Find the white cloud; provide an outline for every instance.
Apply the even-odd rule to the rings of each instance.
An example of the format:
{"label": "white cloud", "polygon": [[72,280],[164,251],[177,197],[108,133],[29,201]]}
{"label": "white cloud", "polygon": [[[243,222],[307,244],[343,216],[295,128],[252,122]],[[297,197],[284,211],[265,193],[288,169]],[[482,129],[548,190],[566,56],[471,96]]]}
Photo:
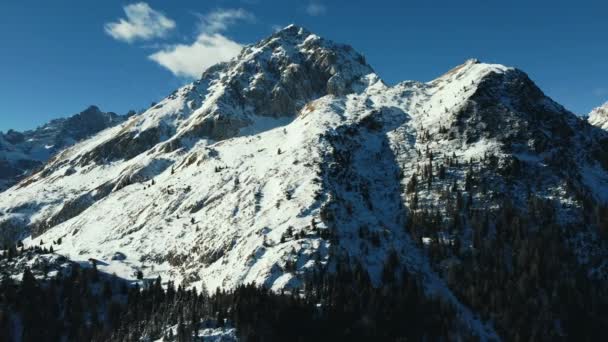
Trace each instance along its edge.
{"label": "white cloud", "polygon": [[149,56],[149,58],[169,70],[175,75],[179,77],[197,78],[208,68],[218,63],[227,61],[238,55],[242,48],[241,44],[227,37],[221,33],[240,20],[254,20],[254,16],[250,13],[242,9],[220,9],[205,15],[199,15],[201,21],[199,27],[199,33],[195,41],[191,44],[179,44],[167,47]]}
{"label": "white cloud", "polygon": [[327,10],[326,6],[322,4],[313,2],[306,7],[306,11],[309,15],[314,16],[320,16],[326,14]]}
{"label": "white cloud", "polygon": [[157,52],[148,57],[169,70],[175,75],[181,77],[195,78],[200,77],[203,71],[212,66],[220,62],[226,61],[236,56],[242,50],[242,45],[229,39],[219,33],[213,34],[201,33],[195,42],[190,45],[180,44],[172,46]]}
{"label": "white cloud", "polygon": [[204,15],[199,15],[201,21],[199,27],[199,31],[206,33],[214,33],[224,31],[231,25],[235,24],[238,20],[247,20],[251,21],[255,19],[254,15],[242,9],[220,9]]}
{"label": "white cloud", "polygon": [[167,17],[163,14],[153,9],[146,2],[141,2],[128,5],[123,8],[127,18],[120,18],[118,22],[107,23],[104,27],[106,32],[115,39],[130,43],[138,39],[143,40],[149,40],[155,38],[160,38],[164,37],[172,30],[176,27],[176,22]]}

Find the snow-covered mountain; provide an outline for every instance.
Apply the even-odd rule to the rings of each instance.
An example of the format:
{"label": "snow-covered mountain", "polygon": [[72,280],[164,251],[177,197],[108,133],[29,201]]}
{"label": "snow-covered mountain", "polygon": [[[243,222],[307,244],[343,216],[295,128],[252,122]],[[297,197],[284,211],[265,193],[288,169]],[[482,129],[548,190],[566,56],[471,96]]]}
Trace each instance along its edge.
{"label": "snow-covered mountain", "polygon": [[109,127],[116,125],[124,121],[127,117],[108,112],[101,112],[97,106],[91,106],[83,111],[68,118],[55,119],[44,125],[33,130],[22,132],[11,130],[5,133],[0,132],[0,192],[14,184],[35,169],[42,166],[49,158],[59,151]]}
{"label": "snow-covered mountain", "polygon": [[592,110],[589,115],[588,118],[589,123],[593,125],[601,128],[608,131],[608,102],[603,105]]}
{"label": "snow-covered mountain", "polygon": [[140,268],[149,277],[161,276],[188,285],[229,288],[252,281],[276,290],[301,286],[306,276],[319,269],[333,269],[337,260],[356,260],[365,265],[375,283],[380,283],[384,262],[393,251],[409,271],[418,274],[429,294],[446,298],[474,333],[488,339],[496,336],[492,326],[482,322],[456,296],[446,282],[446,264],[433,265],[423,247],[431,241],[462,241],[463,249],[476,250],[473,228],[465,222],[464,229],[417,237],[405,229],[416,214],[426,210],[449,217],[463,198],[467,198],[467,211],[491,214],[503,208],[507,200],[516,208],[532,211],[538,203],[551,203],[556,220],[570,231],[572,249],[586,272],[601,278],[606,269],[606,253],[591,226],[578,225],[587,219],[585,206],[606,203],[608,196],[608,135],[550,100],[521,70],[470,60],[429,83],[409,81],[388,87],[359,54],[347,46],[334,43],[292,25],[245,49],[232,61],[211,67],[197,82],[184,86],[147,111],[60,152],[40,170],[0,196],[0,225],[4,240],[26,239],[26,243],[62,240],[56,251],[74,260],[100,259],[99,268],[129,278]]}

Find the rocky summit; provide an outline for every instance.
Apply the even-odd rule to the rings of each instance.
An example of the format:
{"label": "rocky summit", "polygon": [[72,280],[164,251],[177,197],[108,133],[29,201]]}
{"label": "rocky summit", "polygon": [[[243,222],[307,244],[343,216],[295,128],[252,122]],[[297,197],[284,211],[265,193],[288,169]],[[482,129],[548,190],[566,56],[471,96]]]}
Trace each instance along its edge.
{"label": "rocky summit", "polygon": [[588,117],[589,123],[593,125],[601,128],[608,131],[608,103],[605,104],[592,110]]}
{"label": "rocky summit", "polygon": [[[156,105],[114,126],[115,115],[88,117],[90,109],[69,120],[45,144],[62,151],[0,196],[0,232],[4,242],[22,241],[26,246],[58,241],[53,250],[73,261],[98,260],[98,269],[132,280],[139,271],[149,278],[160,277],[188,287],[233,289],[252,282],[280,292],[304,288],[319,272],[337,272],[343,264],[360,264],[376,287],[390,281],[386,260],[414,275],[428,298],[438,298],[453,309],[463,331],[483,340],[514,339],[524,312],[536,320],[539,327],[554,327],[567,318],[559,301],[582,282],[604,297],[608,263],[606,204],[608,200],[608,133],[597,127],[601,109],[586,122],[546,96],[522,70],[470,59],[431,82],[406,81],[392,86],[384,83],[362,56],[349,46],[331,42],[293,24],[246,48],[236,58],[206,70],[200,79],[177,90]],[[0,136],[0,146],[29,146],[29,135],[12,132]],[[508,302],[517,303],[519,312],[503,310]],[[566,323],[551,336],[566,337]],[[587,297],[577,297],[570,305],[583,305]],[[67,137],[76,143],[56,142]]]}

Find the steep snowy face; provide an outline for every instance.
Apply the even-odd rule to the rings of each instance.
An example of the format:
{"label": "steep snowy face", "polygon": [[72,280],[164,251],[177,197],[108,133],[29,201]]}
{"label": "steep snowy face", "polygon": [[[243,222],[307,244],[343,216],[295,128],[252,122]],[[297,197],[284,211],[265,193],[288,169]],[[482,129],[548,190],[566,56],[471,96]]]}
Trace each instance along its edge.
{"label": "steep snowy face", "polygon": [[516,69],[482,63],[472,60],[456,68],[434,81],[426,84],[407,82],[396,86],[403,89],[401,98],[407,103],[405,110],[410,113],[415,131],[415,153],[395,153],[404,177],[411,181],[414,175],[424,186],[424,190],[405,196],[405,206],[410,209],[437,211],[449,217],[450,204],[455,205],[459,199],[446,200],[446,191],[456,192],[463,196],[468,196],[473,210],[488,213],[506,206],[512,206],[523,212],[531,212],[534,203],[546,203],[559,224],[570,227],[568,242],[580,262],[586,266],[588,272],[604,278],[608,275],[608,263],[600,260],[606,260],[607,250],[595,236],[596,232],[593,225],[585,224],[585,203],[593,202],[600,206],[608,202],[608,137],[604,131],[589,124],[550,99],[522,72]]}
{"label": "steep snowy face", "polygon": [[592,110],[588,118],[588,122],[593,125],[601,128],[608,131],[608,102],[603,105]]}
{"label": "steep snowy face", "polygon": [[499,167],[499,171],[506,175],[517,177],[518,167],[523,162],[538,169],[537,177],[547,180],[558,178],[562,184],[554,183],[555,189],[562,189],[566,183],[570,194],[578,193],[579,197],[591,196],[602,202],[608,201],[606,171],[608,171],[608,146],[605,133],[592,126],[550,99],[530,80],[526,74],[518,70],[510,70],[504,73],[493,73],[480,82],[475,93],[460,110],[457,114],[457,129],[468,141],[495,140],[501,143],[501,155],[506,156],[504,165]]}
{"label": "steep snowy face", "polygon": [[300,108],[309,101],[329,94],[340,95],[362,90],[366,85],[360,79],[373,71],[366,63],[364,58],[350,47],[325,40],[297,26],[291,25],[260,42],[247,47],[230,62],[219,64],[205,71],[201,79],[180,89],[127,124],[115,136],[100,143],[82,156],[81,164],[113,160],[130,159],[154,147],[165,152],[183,148],[190,148],[194,142],[206,139],[217,141],[245,134],[253,134],[285,123],[294,118]]}
{"label": "steep snowy face", "polygon": [[[482,158],[492,155],[498,158],[498,172],[509,177],[515,177],[520,164],[536,167],[544,174],[539,178],[552,179],[558,174],[562,182],[568,183],[582,193],[606,201],[606,172],[608,168],[608,147],[605,133],[591,126],[546,96],[523,71],[498,65],[484,64],[472,59],[423,87],[416,85],[414,89],[423,89],[428,98],[413,108],[420,133],[426,142],[426,149],[442,154],[460,151],[465,160]],[[556,189],[563,187],[555,184]]]}
{"label": "steep snowy face", "polygon": [[91,106],[82,112],[67,118],[56,119],[34,130],[23,132],[19,132],[11,130],[5,133],[0,132],[0,191],[4,190],[26,176],[34,169],[43,165],[48,159],[59,151],[107,128],[117,125],[125,120],[127,116],[121,116],[114,113],[101,112],[97,106]]}
{"label": "steep snowy face", "polygon": [[[209,81],[216,100],[215,107],[210,109],[217,112],[225,112],[225,116],[242,116],[246,120],[248,115],[257,115],[267,117],[293,117],[304,104],[313,99],[329,94],[339,96],[363,89],[365,85],[360,78],[373,72],[363,57],[348,46],[327,41],[297,26],[291,25],[253,46],[248,46],[232,61],[206,71],[201,82]],[[208,114],[203,111],[194,114],[199,118]]]}
{"label": "steep snowy face", "polygon": [[301,28],[291,25],[256,44],[245,48],[240,55],[230,62],[217,65],[206,71],[200,80],[181,88],[142,114],[133,116],[127,121],[57,155],[38,173],[29,178],[24,184],[31,184],[63,171],[62,176],[74,179],[89,174],[94,170],[106,170],[91,182],[73,183],[72,195],[62,199],[58,192],[50,202],[65,202],[61,210],[51,210],[43,215],[44,219],[34,224],[28,219],[28,225],[35,233],[39,233],[78,214],[111,192],[133,182],[150,180],[173,164],[174,160],[166,156],[174,152],[183,154],[195,146],[242,135],[255,134],[288,123],[296,117],[300,109],[308,102],[326,95],[339,96],[364,90],[370,78],[365,76],[373,72],[362,56],[349,47],[325,40]]}

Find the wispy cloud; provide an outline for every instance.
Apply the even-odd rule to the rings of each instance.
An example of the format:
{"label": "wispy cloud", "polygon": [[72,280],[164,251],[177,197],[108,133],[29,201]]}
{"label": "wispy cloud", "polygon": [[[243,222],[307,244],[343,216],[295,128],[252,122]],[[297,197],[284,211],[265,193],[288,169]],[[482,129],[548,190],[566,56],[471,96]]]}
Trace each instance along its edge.
{"label": "wispy cloud", "polygon": [[230,26],[241,20],[253,21],[255,18],[253,14],[243,9],[220,9],[204,15],[198,15],[200,19],[199,30],[202,33],[206,33],[211,34],[227,30],[229,26]]}
{"label": "wispy cloud", "polygon": [[306,11],[309,15],[314,16],[320,16],[326,14],[327,10],[326,6],[320,3],[314,2],[310,2],[306,8]]}
{"label": "wispy cloud", "polygon": [[180,44],[169,46],[149,56],[149,58],[170,71],[175,75],[179,77],[195,78],[200,77],[203,71],[217,63],[227,61],[239,54],[242,48],[241,44],[227,37],[221,33],[239,21],[246,20],[252,21],[256,18],[252,14],[242,9],[220,9],[205,15],[200,15],[199,33],[194,42],[190,44]]}
{"label": "wispy cloud", "polygon": [[153,9],[145,2],[140,2],[124,6],[125,18],[121,18],[116,22],[112,22],[105,24],[104,28],[106,33],[116,39],[130,43],[136,40],[147,40],[164,37],[172,30],[176,27],[177,23],[160,12]]}
{"label": "wispy cloud", "polygon": [[608,88],[604,87],[600,87],[593,89],[593,94],[596,96],[604,96],[608,95]]}

